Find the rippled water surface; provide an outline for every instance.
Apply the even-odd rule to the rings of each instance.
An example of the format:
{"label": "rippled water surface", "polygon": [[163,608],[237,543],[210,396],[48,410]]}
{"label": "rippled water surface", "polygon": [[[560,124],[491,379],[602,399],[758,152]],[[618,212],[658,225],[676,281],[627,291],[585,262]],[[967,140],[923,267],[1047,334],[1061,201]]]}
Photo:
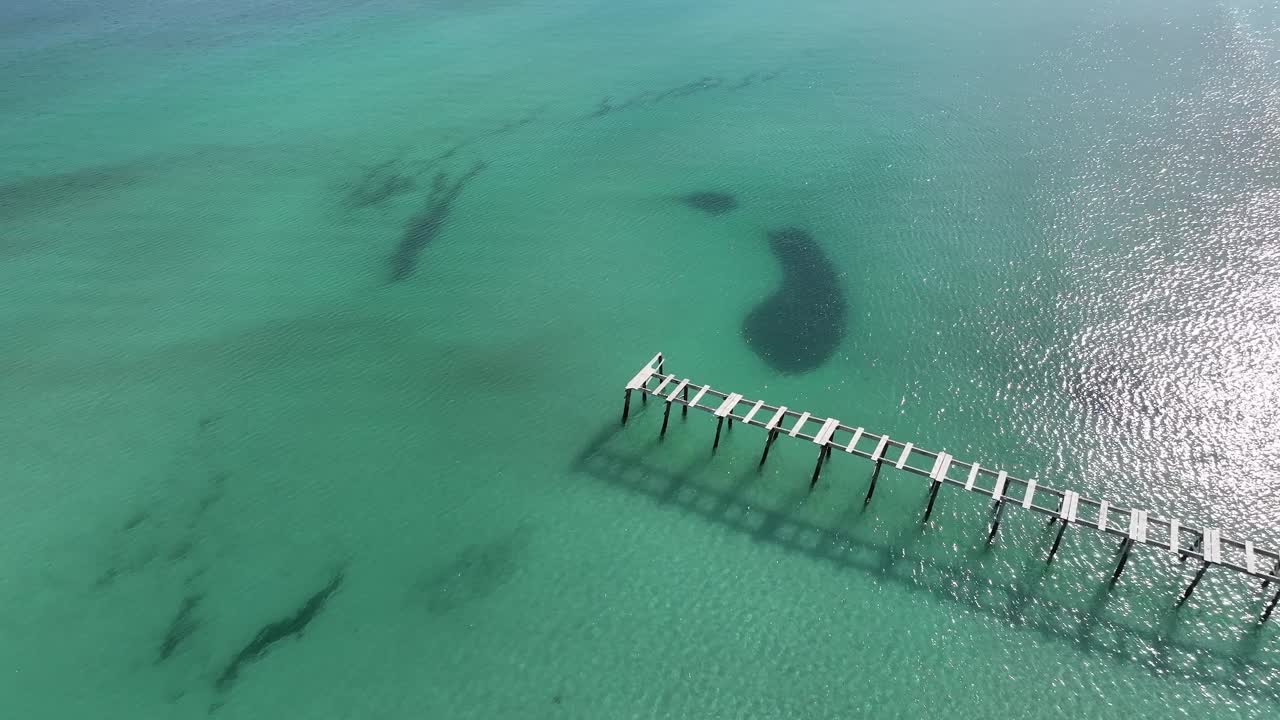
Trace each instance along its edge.
{"label": "rippled water surface", "polygon": [[623,383],[659,349],[675,372],[1090,494],[1280,548],[1280,382],[1280,6],[1271,1],[940,2],[515,0],[19,3],[0,8],[0,516],[0,694],[22,718],[423,718],[1274,717],[1280,704],[1280,625],[1255,623],[1269,594],[1229,572],[1210,572],[1187,606],[1173,607],[1195,567],[1142,547],[1114,589],[1106,589],[1116,548],[1093,533],[1070,533],[1051,567],[1042,561],[1053,536],[1036,517],[1011,510],[994,547],[984,545],[988,509],[976,498],[944,491],[928,525],[919,524],[927,484],[886,468],[873,504],[863,507],[870,466],[838,455],[810,496],[811,450],[783,441],[758,471],[762,432],[736,427],[712,456],[706,415],[674,416],[664,442],[653,402],[618,426]]}

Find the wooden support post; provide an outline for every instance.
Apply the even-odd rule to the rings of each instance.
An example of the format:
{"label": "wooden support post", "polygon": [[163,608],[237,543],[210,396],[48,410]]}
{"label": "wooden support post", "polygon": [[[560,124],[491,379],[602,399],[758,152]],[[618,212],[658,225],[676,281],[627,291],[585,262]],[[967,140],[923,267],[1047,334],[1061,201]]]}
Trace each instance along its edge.
{"label": "wooden support post", "polygon": [[941,486],[941,482],[933,482],[930,490],[929,499],[927,505],[926,510],[922,519],[922,523],[927,523],[933,509],[937,495]]}
{"label": "wooden support post", "polygon": [[1202,531],[1201,536],[1197,541],[1202,554],[1202,565],[1196,576],[1179,601],[1180,606],[1190,595],[1210,565],[1221,563],[1221,547],[1220,530],[1216,528],[1207,528]]}
{"label": "wooden support post", "polygon": [[648,393],[642,387],[640,390],[640,394],[642,405],[647,405],[647,397]]}
{"label": "wooden support post", "polygon": [[1007,472],[1001,470],[997,475],[997,479],[992,494],[994,502],[992,508],[993,511],[998,511],[1004,500],[1004,490],[1007,483]]}
{"label": "wooden support post", "polygon": [[883,460],[880,460],[876,462],[873,472],[871,476],[869,488],[866,496],[864,500],[864,505],[869,504],[876,488],[877,479],[881,469]]}
{"label": "wooden support post", "polygon": [[688,387],[686,384],[683,389],[683,396],[682,396],[684,403],[682,406],[682,417],[687,417],[688,405]]}
{"label": "wooden support post", "polygon": [[762,467],[767,459],[770,449],[776,437],[776,431],[769,431],[762,456],[758,465]]}
{"label": "wooden support post", "polygon": [[672,401],[668,400],[665,405],[663,421],[660,432],[660,438],[666,437],[665,436],[666,429],[667,430]]}
{"label": "wooden support post", "polygon": [[713,444],[713,452],[718,449],[718,445],[720,440],[721,435],[721,431],[724,423],[724,417],[717,418],[718,419],[715,437]]}
{"label": "wooden support post", "polygon": [[820,447],[819,457],[810,484],[810,492],[814,489],[819,478],[824,462],[830,458],[832,448],[831,439],[840,425],[839,421],[833,418],[827,418],[812,441]]}
{"label": "wooden support post", "polygon": [[811,440],[817,445],[823,449],[825,454],[829,455],[830,447],[834,434],[838,430],[840,425],[839,421],[833,418],[828,418],[823,422],[822,426]]}
{"label": "wooden support post", "polygon": [[824,462],[827,457],[829,448],[825,446],[820,449],[819,454],[810,483],[809,490],[812,491],[818,481]]}
{"label": "wooden support post", "polygon": [[866,496],[864,500],[864,506],[868,504],[871,500],[875,490],[877,481],[884,459],[884,454],[889,442],[889,437],[885,435],[880,438],[870,459],[875,463],[875,467],[871,476],[869,488]]}
{"label": "wooden support post", "polygon": [[761,458],[759,464],[761,468],[767,459],[770,449],[777,436],[779,424],[785,417],[788,409],[784,406],[780,406],[773,416],[765,426],[768,435],[765,447]]}
{"label": "wooden support post", "polygon": [[1064,491],[1060,504],[1057,518],[1061,523],[1059,531],[1046,562],[1052,562],[1067,528],[1076,522],[1079,500],[1079,494],[1070,490]]}
{"label": "wooden support post", "polygon": [[[1202,544],[1202,537],[1197,537],[1191,548],[1192,551],[1198,551]],[[1180,553],[1180,562],[1185,563],[1189,556],[1185,553]]]}
{"label": "wooden support post", "polygon": [[1120,576],[1125,566],[1133,545],[1134,540],[1126,538],[1121,545],[1121,555],[1117,566],[1110,580],[1110,584],[1114,585]]}
{"label": "wooden support post", "polygon": [[[1280,576],[1280,557],[1278,557],[1276,562],[1269,574],[1273,576]],[[1271,581],[1269,580],[1265,580],[1262,585],[1262,589],[1266,589]]]}
{"label": "wooden support post", "polygon": [[1005,503],[1002,499],[995,502],[994,511],[994,517],[993,522],[988,534],[987,543],[991,543],[996,535],[999,527]]}
{"label": "wooden support post", "polygon": [[1058,549],[1064,534],[1068,526],[1065,520],[1061,525],[1050,552],[1046,561],[1051,563]]}
{"label": "wooden support post", "polygon": [[[1121,556],[1109,584],[1114,585],[1122,573],[1132,548],[1137,544],[1143,544],[1147,542],[1148,524],[1148,511],[1135,509],[1130,511],[1130,518],[1127,536],[1121,546]],[[1101,508],[1105,511],[1108,503],[1104,500]]]}
{"label": "wooden support post", "polygon": [[621,419],[621,424],[625,425],[628,419],[631,394],[632,390],[628,389],[625,391],[624,406]]}
{"label": "wooden support post", "polygon": [[1178,602],[1178,605],[1182,605],[1190,596],[1195,588],[1199,583],[1201,579],[1210,565],[1208,562],[1203,562],[1192,582],[1184,592]]}
{"label": "wooden support post", "polygon": [[1008,476],[1006,471],[1000,471],[997,475],[996,483],[993,489],[992,494],[994,502],[992,508],[994,515],[993,523],[988,535],[987,542],[989,543],[993,541],[999,526],[1006,499],[1004,492],[1007,482]]}
{"label": "wooden support post", "polygon": [[1259,622],[1264,623],[1268,620],[1280,599],[1280,590],[1278,590],[1269,603],[1260,618]]}
{"label": "wooden support post", "polygon": [[938,492],[948,476],[948,472],[953,458],[945,451],[938,454],[933,468],[930,473],[931,486],[928,503],[921,523],[927,523],[935,503]]}

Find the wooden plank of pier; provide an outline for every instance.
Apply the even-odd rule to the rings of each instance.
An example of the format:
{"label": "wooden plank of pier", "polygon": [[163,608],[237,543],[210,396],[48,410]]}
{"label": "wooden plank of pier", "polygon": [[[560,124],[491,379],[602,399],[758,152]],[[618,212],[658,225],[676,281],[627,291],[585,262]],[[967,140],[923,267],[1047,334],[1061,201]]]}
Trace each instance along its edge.
{"label": "wooden plank of pier", "polygon": [[980,465],[975,462],[971,466],[964,488],[967,491],[972,491],[975,485],[975,483],[980,471]]}
{"label": "wooden plank of pier", "polygon": [[874,452],[870,459],[873,461],[878,462],[882,459],[884,451],[890,441],[889,436],[885,435],[880,437]]}
{"label": "wooden plank of pier", "polygon": [[852,437],[845,449],[846,453],[850,454],[854,453],[858,442],[862,437],[864,433],[864,428],[858,427],[854,432]]}
{"label": "wooden plank of pier", "polygon": [[[839,445],[846,453],[867,459],[875,464],[866,501],[870,502],[878,474],[890,448],[899,450],[893,464],[896,470],[930,479],[930,509],[938,487],[951,483],[969,492],[989,496],[995,503],[995,518],[987,539],[994,538],[1006,500],[1026,510],[1048,516],[1060,524],[1058,542],[1068,526],[1083,527],[1122,539],[1121,559],[1112,579],[1118,578],[1133,545],[1146,545],[1163,549],[1183,558],[1198,558],[1202,565],[1181,598],[1185,601],[1210,566],[1226,568],[1263,581],[1263,587],[1280,582],[1280,551],[1258,547],[1252,540],[1223,537],[1219,528],[1199,528],[1176,518],[1154,518],[1147,511],[1112,504],[1109,500],[1096,500],[1072,491],[1050,487],[1033,480],[1021,480],[989,464],[959,460],[947,453],[918,448],[913,441],[892,440],[889,436],[846,425],[829,417],[814,434],[805,433],[807,422],[815,416],[809,412],[799,412],[703,385],[691,401],[687,389],[698,386],[686,377],[668,395],[661,395],[677,376],[663,373],[663,355],[659,353],[626,383],[623,423],[627,421],[631,393],[652,394],[672,404],[705,411],[719,418],[764,428],[769,433],[761,463],[767,458],[769,446],[780,434],[811,441],[820,446],[818,463],[811,484],[815,483],[837,433],[850,432],[849,443]],[[1130,517],[1128,527],[1117,527],[1108,521],[1112,512]],[[1009,497],[1009,484],[1019,482],[1024,489],[1020,500]],[[950,478],[949,471],[954,465],[968,470],[964,480]],[[1036,504],[1035,499],[1040,492],[1057,500],[1052,506]],[[1097,509],[1096,520],[1080,513],[1081,504]],[[1188,532],[1196,541],[1189,549],[1182,544],[1181,533]],[[911,464],[916,455],[932,461],[928,468]],[[990,490],[977,481],[983,476],[996,478]],[[1264,620],[1280,600],[1279,592],[1262,615]],[[1152,524],[1169,530],[1157,536],[1149,532]],[[789,417],[797,420],[788,432],[780,429]],[[870,451],[857,447],[864,438],[875,445]],[[751,408],[740,417],[735,411],[745,402]],[[704,396],[721,401],[712,405],[700,405]],[[655,376],[663,378],[653,389],[648,386]],[[761,422],[762,412],[772,413],[768,422]],[[1223,549],[1231,550],[1231,557],[1224,556]],[[1058,549],[1056,541],[1050,556]],[[1260,556],[1269,562],[1259,563]]]}
{"label": "wooden plank of pier", "polygon": [[710,386],[705,384],[695,396],[692,401],[688,403],[688,407],[699,408],[699,402],[710,390]]}
{"label": "wooden plank of pier", "polygon": [[686,378],[677,385],[666,399],[669,402],[675,401],[690,383],[690,381]]}
{"label": "wooden plank of pier", "polygon": [[[997,480],[992,492],[992,498],[998,501],[1002,499],[1003,495],[1003,491],[1007,483],[1008,475],[1006,471],[1000,470],[997,476]],[[1023,507],[1030,507],[1029,500],[1027,500]]]}
{"label": "wooden plank of pier", "polygon": [[737,404],[741,401],[743,396],[735,393],[728,396],[715,411],[715,416],[722,418],[728,416]]}
{"label": "wooden plank of pier", "polygon": [[903,447],[900,455],[896,463],[895,468],[900,470],[904,468],[909,458],[914,446],[912,442],[907,442]]}
{"label": "wooden plank of pier", "polygon": [[833,418],[829,418],[824,423],[812,442],[821,446],[828,444],[832,436],[839,426],[839,421]]}
{"label": "wooden plank of pier", "polygon": [[660,395],[665,387],[675,378],[675,374],[671,374],[666,376],[664,380],[660,383],[658,387],[654,389],[653,393],[655,396]]}
{"label": "wooden plank of pier", "polygon": [[808,412],[804,412],[800,416],[794,426],[789,433],[789,437],[797,437],[799,433],[803,428],[812,415]]}

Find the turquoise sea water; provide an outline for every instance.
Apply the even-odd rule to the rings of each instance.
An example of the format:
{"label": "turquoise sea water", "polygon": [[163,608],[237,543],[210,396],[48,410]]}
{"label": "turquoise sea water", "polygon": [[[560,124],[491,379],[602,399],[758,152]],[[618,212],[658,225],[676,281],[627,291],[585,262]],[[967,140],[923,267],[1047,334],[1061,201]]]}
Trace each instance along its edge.
{"label": "turquoise sea water", "polygon": [[[927,528],[918,523],[927,486],[887,469],[865,512],[866,463],[837,456],[814,495],[805,492],[814,456],[798,443],[780,443],[757,473],[762,432],[738,427],[709,455],[713,423],[697,412],[658,443],[654,404],[619,429],[622,384],[658,350],[673,372],[901,437],[1045,481],[1280,546],[1276,404],[1280,401],[1280,5],[1262,1],[941,2],[513,0],[19,3],[0,8],[0,330],[0,693],[9,716],[28,718],[427,718],[1274,717],[1280,700],[1280,626],[1253,624],[1265,595],[1241,578],[1211,573],[1186,608],[1172,606],[1193,571],[1154,551],[1137,552],[1119,586],[1105,591],[1114,549],[1090,533],[1071,534],[1053,567],[1041,560],[1052,537],[1034,517],[1008,513],[998,545],[985,549],[986,508],[974,498],[944,493]],[[786,280],[768,234],[790,227],[813,239],[800,279],[822,287],[771,316],[770,338],[743,337],[744,321]],[[736,206],[716,215],[681,201],[689,192],[731,193]]]}

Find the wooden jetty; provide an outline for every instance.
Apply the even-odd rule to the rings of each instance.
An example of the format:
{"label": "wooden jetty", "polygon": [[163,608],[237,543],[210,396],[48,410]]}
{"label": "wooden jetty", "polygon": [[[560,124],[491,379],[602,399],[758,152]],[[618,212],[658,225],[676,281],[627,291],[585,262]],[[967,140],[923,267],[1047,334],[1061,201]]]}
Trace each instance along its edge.
{"label": "wooden jetty", "polygon": [[763,465],[774,442],[782,435],[807,441],[817,446],[817,460],[809,485],[812,491],[835,450],[872,461],[874,465],[864,503],[871,503],[883,465],[928,479],[929,493],[921,522],[928,521],[942,486],[950,485],[993,500],[987,543],[995,541],[1006,506],[1012,505],[1047,517],[1058,529],[1045,561],[1052,562],[1069,528],[1087,528],[1118,539],[1117,563],[1109,581],[1112,585],[1120,578],[1135,547],[1150,546],[1177,554],[1183,563],[1190,558],[1200,562],[1199,568],[1177,602],[1185,603],[1211,567],[1221,567],[1261,581],[1264,590],[1276,583],[1276,591],[1264,605],[1258,622],[1266,622],[1280,601],[1280,552],[1256,546],[1253,541],[1224,537],[1220,529],[1194,526],[1175,518],[1162,518],[1137,508],[1130,508],[1017,477],[989,465],[961,460],[944,451],[927,450],[907,441],[786,407],[773,405],[665,373],[663,354],[658,352],[626,385],[621,423],[628,421],[633,393],[639,393],[642,404],[651,395],[664,404],[661,436],[667,432],[672,405],[679,404],[684,416],[690,407],[712,414],[717,420],[712,449],[716,450],[726,421],[731,428],[734,421],[764,429],[767,433],[759,463]]}

